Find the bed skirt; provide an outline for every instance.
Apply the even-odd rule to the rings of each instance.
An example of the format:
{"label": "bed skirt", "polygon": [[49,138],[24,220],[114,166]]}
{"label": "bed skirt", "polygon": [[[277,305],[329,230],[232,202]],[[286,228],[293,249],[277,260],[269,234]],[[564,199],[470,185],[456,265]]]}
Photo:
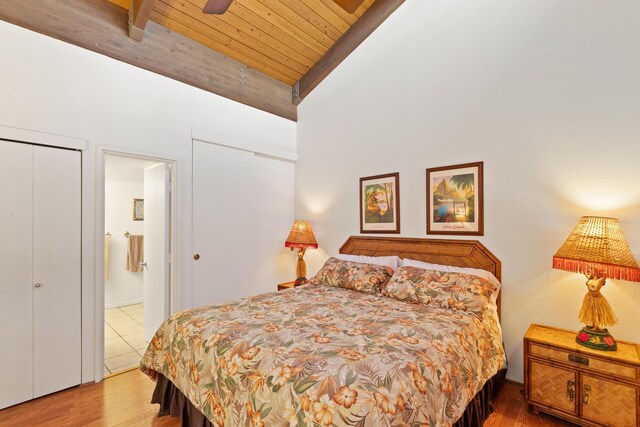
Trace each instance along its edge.
{"label": "bed skirt", "polygon": [[[214,427],[212,423],[200,412],[170,380],[158,373],[157,383],[153,393],[151,402],[160,404],[159,416],[166,416],[181,417],[181,427]],[[453,427],[480,427],[493,411],[492,401],[502,386],[507,370],[503,369],[488,381],[485,385],[474,397],[467,407],[461,418],[455,423]]]}

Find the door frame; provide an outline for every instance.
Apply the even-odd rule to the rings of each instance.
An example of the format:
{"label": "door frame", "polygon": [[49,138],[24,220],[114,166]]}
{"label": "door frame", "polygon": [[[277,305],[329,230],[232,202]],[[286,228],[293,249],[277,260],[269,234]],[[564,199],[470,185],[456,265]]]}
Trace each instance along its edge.
{"label": "door frame", "polygon": [[105,305],[104,256],[105,210],[105,162],[108,155],[144,160],[163,162],[171,165],[170,172],[171,186],[170,217],[170,253],[169,260],[171,267],[169,281],[169,315],[179,310],[180,302],[179,264],[177,231],[178,227],[178,180],[180,164],[179,159],[151,153],[103,146],[96,146],[96,203],[95,208],[96,216],[95,239],[95,301],[94,332],[95,336],[94,355],[94,382],[101,382],[104,377],[104,354],[105,350],[104,339],[104,310]]}

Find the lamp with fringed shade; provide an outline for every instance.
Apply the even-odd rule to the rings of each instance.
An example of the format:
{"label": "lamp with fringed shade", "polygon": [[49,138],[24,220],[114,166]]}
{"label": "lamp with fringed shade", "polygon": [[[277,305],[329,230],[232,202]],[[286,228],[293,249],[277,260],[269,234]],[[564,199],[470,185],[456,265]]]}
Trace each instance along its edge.
{"label": "lamp with fringed shade", "polygon": [[595,349],[613,351],[617,349],[617,344],[606,328],[616,324],[617,320],[609,304],[600,290],[605,284],[607,278],[640,282],[640,269],[627,243],[617,219],[591,216],[583,216],[573,231],[562,246],[553,257],[553,268],[573,272],[586,274],[588,291],[584,298],[579,318],[585,325],[576,337],[576,343]]}
{"label": "lamp with fringed shade", "polygon": [[294,248],[297,252],[296,279],[293,286],[298,286],[307,283],[306,274],[306,265],[304,261],[304,256],[306,249],[311,248],[317,249],[318,245],[310,225],[308,221],[302,220],[296,220],[285,243],[285,247],[289,247],[293,252]]}

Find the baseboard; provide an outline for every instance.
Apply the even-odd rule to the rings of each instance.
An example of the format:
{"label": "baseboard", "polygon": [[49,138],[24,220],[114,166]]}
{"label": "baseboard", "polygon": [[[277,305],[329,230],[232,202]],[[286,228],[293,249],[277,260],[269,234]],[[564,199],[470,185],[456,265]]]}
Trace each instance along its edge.
{"label": "baseboard", "polygon": [[122,301],[114,303],[106,304],[105,302],[105,309],[109,309],[121,307],[131,305],[138,304],[143,302],[143,298],[138,298],[140,299],[136,299],[127,301]]}
{"label": "baseboard", "polygon": [[524,385],[523,383],[513,380],[507,378],[506,377],[504,381],[509,383],[517,385],[523,387]]}

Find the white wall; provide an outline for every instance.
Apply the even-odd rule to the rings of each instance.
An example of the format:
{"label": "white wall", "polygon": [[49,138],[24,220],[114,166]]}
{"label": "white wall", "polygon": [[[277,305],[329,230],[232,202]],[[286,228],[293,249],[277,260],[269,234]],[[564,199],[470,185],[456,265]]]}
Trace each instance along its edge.
{"label": "white wall", "polygon": [[143,222],[132,220],[131,204],[133,198],[143,198],[143,182],[109,180],[105,181],[105,230],[109,231],[112,235],[110,239],[110,260],[109,277],[104,286],[105,294],[105,308],[111,308],[134,304],[142,302],[142,284],[143,272],[132,272],[126,271],[127,248],[128,240],[123,234],[127,231],[134,235],[142,235]]}
{"label": "white wall", "polygon": [[133,198],[144,199],[144,168],[151,165],[141,160],[112,156],[107,156],[105,160],[105,232],[110,232],[110,255],[109,278],[104,283],[105,301],[105,308],[118,307],[142,302],[143,294],[143,272],[130,272],[126,270],[128,239],[124,236],[127,231],[135,235],[143,234],[143,221],[133,221],[132,206]]}
{"label": "white wall", "polygon": [[[334,254],[349,235],[358,233],[358,177],[400,171],[402,236],[425,236],[425,168],[482,160],[485,164],[485,236],[479,238],[503,263],[503,326],[511,379],[522,381],[522,337],[531,322],[578,330],[577,314],[585,291],[581,275],[551,270],[551,258],[583,214],[618,216],[635,255],[640,257],[640,54],[639,1],[589,1],[408,0],[299,106],[298,161],[296,168],[296,217],[310,219],[322,251],[308,251],[310,272],[317,270],[325,256]],[[604,291],[621,323],[611,329],[616,338],[639,341],[640,284],[610,280]]]}
{"label": "white wall", "polygon": [[[101,223],[102,213],[95,210],[102,190],[98,189],[97,172],[103,169],[98,152],[100,148],[129,151],[177,161],[177,250],[180,255],[177,265],[181,307],[192,306],[191,267],[191,152],[192,146],[191,131],[192,127],[213,131],[239,139],[291,151],[296,149],[295,123],[200,90],[152,73],[0,21],[0,51],[3,57],[0,72],[0,125],[16,127],[88,139],[88,149],[83,155],[83,381],[91,381],[103,368],[94,364],[94,327],[95,279],[102,274],[100,260],[95,258],[96,248],[103,244]],[[282,230],[285,237],[288,230]]]}

